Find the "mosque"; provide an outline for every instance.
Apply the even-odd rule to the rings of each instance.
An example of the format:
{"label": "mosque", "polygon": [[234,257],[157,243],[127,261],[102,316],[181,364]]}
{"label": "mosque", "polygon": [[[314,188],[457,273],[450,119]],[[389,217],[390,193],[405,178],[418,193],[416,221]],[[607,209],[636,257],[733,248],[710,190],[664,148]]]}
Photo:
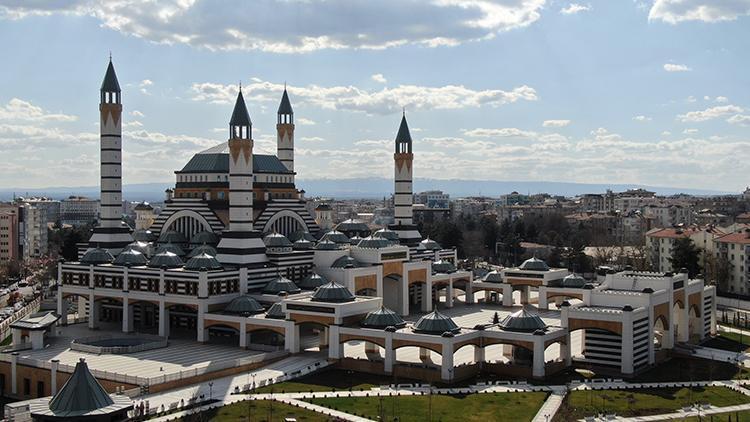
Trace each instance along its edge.
{"label": "mosque", "polygon": [[[457,269],[457,252],[420,235],[412,219],[413,141],[404,115],[394,141],[394,188],[395,224],[373,231],[356,221],[346,221],[330,230],[321,230],[306,209],[304,192],[295,186],[294,155],[294,111],[285,88],[277,113],[277,155],[260,155],[253,152],[252,123],[241,89],[229,120],[228,141],[196,154],[176,175],[175,188],[167,190],[166,206],[149,229],[132,230],[121,222],[117,210],[121,201],[122,108],[120,87],[110,60],[101,89],[101,182],[102,218],[78,262],[59,262],[57,314],[64,316],[58,324],[68,324],[71,305],[78,304],[78,316],[86,319],[91,330],[106,322],[121,324],[122,332],[150,332],[163,338],[181,334],[202,343],[228,340],[242,349],[283,350],[294,355],[310,347],[328,350],[328,359],[345,367],[447,383],[472,376],[479,371],[543,378],[578,363],[601,366],[626,377],[648,369],[678,342],[700,341],[716,332],[714,289],[699,278],[689,279],[686,273],[645,273],[628,270],[600,275],[597,280],[587,280],[564,269],[549,268],[542,260],[530,259],[517,268],[494,271],[478,279],[471,271]],[[425,362],[431,354],[441,355],[438,363],[420,366],[399,364],[397,349],[415,347]],[[472,364],[455,365],[454,354],[464,348],[474,349]],[[368,360],[352,355],[346,344],[363,341]]]}

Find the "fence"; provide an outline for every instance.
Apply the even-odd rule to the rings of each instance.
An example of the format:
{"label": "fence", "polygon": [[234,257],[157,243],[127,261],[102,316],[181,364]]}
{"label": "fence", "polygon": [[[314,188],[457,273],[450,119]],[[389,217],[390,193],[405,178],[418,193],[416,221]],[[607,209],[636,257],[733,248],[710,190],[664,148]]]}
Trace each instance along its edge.
{"label": "fence", "polygon": [[10,325],[15,322],[24,317],[35,312],[39,309],[41,302],[41,297],[37,297],[32,301],[19,310],[15,312],[8,318],[0,322],[0,341],[4,340],[9,335]]}

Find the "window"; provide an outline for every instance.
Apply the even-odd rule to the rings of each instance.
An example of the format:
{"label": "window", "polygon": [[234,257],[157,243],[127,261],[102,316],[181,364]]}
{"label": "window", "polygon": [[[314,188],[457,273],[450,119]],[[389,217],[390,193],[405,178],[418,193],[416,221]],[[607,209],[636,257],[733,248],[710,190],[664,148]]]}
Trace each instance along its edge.
{"label": "window", "polygon": [[23,381],[23,395],[28,396],[30,395],[31,383],[29,378],[24,378]]}

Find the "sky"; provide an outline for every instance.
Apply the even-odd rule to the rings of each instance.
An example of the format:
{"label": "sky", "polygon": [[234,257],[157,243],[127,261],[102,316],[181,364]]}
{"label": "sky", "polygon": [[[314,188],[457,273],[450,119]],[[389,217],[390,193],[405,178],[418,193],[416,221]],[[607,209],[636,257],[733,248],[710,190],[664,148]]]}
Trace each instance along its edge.
{"label": "sky", "polygon": [[414,138],[415,177],[446,179],[544,181],[633,184],[741,192],[750,182],[750,0],[379,0],[186,0],[48,1],[0,0],[0,188],[35,188],[57,186],[93,186],[98,184],[98,92],[111,53],[123,94],[123,183],[174,182],[174,174],[194,153],[226,141],[233,102],[241,82],[251,116],[256,153],[275,153],[276,111],[285,83],[295,112],[296,136],[295,168],[299,179],[370,177],[393,177],[392,144],[404,109]]}

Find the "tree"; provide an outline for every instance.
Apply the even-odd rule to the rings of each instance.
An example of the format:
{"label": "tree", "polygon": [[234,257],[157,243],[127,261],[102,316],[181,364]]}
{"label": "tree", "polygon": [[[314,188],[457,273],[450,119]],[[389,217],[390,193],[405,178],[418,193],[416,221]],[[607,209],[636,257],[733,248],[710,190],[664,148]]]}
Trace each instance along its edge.
{"label": "tree", "polygon": [[688,237],[683,237],[675,240],[672,249],[672,255],[669,260],[674,271],[678,271],[683,268],[687,269],[689,277],[694,277],[701,272],[700,258],[701,254],[701,249],[695,245],[693,241]]}
{"label": "tree", "polygon": [[711,254],[706,254],[704,261],[704,266],[705,280],[717,286],[719,291],[724,292],[728,292],[728,283],[731,273],[732,268],[727,256],[723,255],[723,254],[717,257]]}

